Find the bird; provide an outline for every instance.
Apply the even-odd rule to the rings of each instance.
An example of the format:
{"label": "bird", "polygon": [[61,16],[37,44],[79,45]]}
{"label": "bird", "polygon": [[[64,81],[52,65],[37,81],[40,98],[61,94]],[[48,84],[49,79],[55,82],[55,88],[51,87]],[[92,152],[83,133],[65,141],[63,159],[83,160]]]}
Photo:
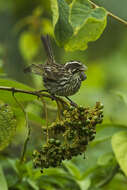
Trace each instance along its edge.
{"label": "bird", "polygon": [[67,63],[61,64],[57,63],[55,60],[53,52],[49,35],[41,35],[41,39],[43,43],[44,48],[47,55],[47,59],[45,63],[43,64],[32,64],[24,69],[24,71],[25,73],[30,72],[42,76],[44,86],[47,92],[48,92],[52,95],[57,96],[63,96],[65,97],[72,103],[71,99],[67,96],[71,96],[78,92],[78,91],[80,88],[82,81],[86,80],[87,76],[86,76],[85,72],[87,69],[86,65],[82,63],[79,61],[74,61],[76,60],[65,62]]}

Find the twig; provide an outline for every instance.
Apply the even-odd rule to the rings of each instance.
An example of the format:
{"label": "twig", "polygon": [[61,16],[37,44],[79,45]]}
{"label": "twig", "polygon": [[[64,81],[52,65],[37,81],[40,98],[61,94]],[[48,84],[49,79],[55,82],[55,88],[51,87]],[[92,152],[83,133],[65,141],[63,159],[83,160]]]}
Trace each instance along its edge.
{"label": "twig", "polygon": [[22,93],[34,95],[38,97],[43,96],[43,97],[47,97],[51,99],[53,97],[51,95],[44,93],[39,92],[41,91],[30,91],[19,89],[12,87],[10,87],[0,86],[0,90],[10,91],[16,93]]}
{"label": "twig", "polygon": [[46,125],[46,142],[48,143],[49,138],[49,134],[48,123],[48,115],[46,103],[44,99],[42,98],[41,98],[44,108],[45,113]]}
{"label": "twig", "polygon": [[[115,15],[109,11],[107,11],[107,14],[116,20],[122,23],[127,26],[127,21],[126,21]],[[93,2],[89,0],[89,1],[93,7],[94,8],[99,8],[99,6]]]}
{"label": "twig", "polygon": [[16,102],[19,106],[20,107],[24,114],[26,123],[26,127],[28,131],[26,139],[23,146],[23,151],[22,152],[20,161],[21,163],[24,162],[24,159],[27,148],[28,143],[30,135],[31,130],[30,129],[28,122],[28,118],[27,114],[24,109],[23,105],[18,101],[14,94],[14,92],[12,92],[13,98],[14,98]]}
{"label": "twig", "polygon": [[61,104],[60,106],[59,101],[56,100],[57,108],[58,112],[57,110],[58,118],[60,121],[61,119],[61,108],[60,110]]}
{"label": "twig", "polygon": [[15,93],[21,93],[33,95],[39,97],[43,97],[50,98],[52,101],[53,99],[56,100],[57,100],[61,102],[63,104],[67,106],[68,106],[68,103],[62,99],[63,98],[57,97],[55,96],[55,99],[54,98],[54,97],[51,97],[53,96],[47,93],[43,93],[43,91],[32,91],[24,90],[12,87],[10,87],[0,86],[0,90],[9,91]]}

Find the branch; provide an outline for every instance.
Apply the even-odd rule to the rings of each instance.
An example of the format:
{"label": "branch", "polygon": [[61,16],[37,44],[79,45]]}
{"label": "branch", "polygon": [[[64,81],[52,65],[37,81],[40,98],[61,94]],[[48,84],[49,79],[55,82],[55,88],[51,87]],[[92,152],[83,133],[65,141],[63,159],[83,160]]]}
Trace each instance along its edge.
{"label": "branch", "polygon": [[54,98],[50,95],[45,93],[41,93],[40,91],[30,91],[19,89],[12,87],[10,87],[0,86],[0,90],[11,91],[9,92],[18,93],[23,93],[38,96],[36,97],[41,97],[41,96],[50,98],[50,99]]}
{"label": "branch", "polygon": [[[126,21],[115,15],[108,11],[107,10],[107,14],[116,20],[122,23],[127,26],[127,21]],[[93,2],[89,0],[89,1],[93,7],[94,8],[98,8],[100,7]]]}
{"label": "branch", "polygon": [[0,90],[9,91],[13,93],[21,93],[28,94],[36,96],[40,98],[43,97],[50,98],[52,100],[58,101],[62,103],[64,105],[68,105],[68,103],[61,98],[54,96],[51,95],[47,93],[44,93],[45,90],[39,91],[31,91],[19,89],[12,87],[10,87],[0,86]]}

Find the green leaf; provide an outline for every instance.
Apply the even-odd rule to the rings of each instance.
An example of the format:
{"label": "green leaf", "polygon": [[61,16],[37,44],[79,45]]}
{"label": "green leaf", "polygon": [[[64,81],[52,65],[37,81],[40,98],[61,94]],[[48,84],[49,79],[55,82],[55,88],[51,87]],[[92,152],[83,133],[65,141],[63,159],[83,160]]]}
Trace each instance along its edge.
{"label": "green leaf", "polygon": [[82,180],[83,180],[93,173],[97,168],[98,167],[95,163],[95,166],[84,171],[82,175]]}
{"label": "green leaf", "polygon": [[127,177],[127,132],[121,131],[123,132],[116,133],[112,138],[112,147],[115,154],[117,160],[121,168]]}
{"label": "green leaf", "polygon": [[51,7],[53,19],[53,26],[55,29],[55,26],[58,20],[59,16],[58,5],[57,0],[50,0],[51,4]]}
{"label": "green leaf", "polygon": [[89,187],[91,183],[91,180],[88,178],[83,178],[82,174],[76,166],[77,165],[75,165],[71,162],[67,162],[69,161],[65,162],[64,161],[64,165],[72,176],[73,176],[74,179],[79,186],[81,190],[87,190]]}
{"label": "green leaf", "polygon": [[103,154],[103,155],[99,157],[97,162],[99,166],[103,166],[107,165],[111,163],[113,163],[114,157],[112,152],[110,153]]}
{"label": "green leaf", "polygon": [[79,170],[76,166],[77,165],[75,165],[71,162],[67,162],[69,161],[63,163],[64,165],[72,176],[76,178],[74,179],[76,179],[80,180],[81,178],[81,174]]}
{"label": "green leaf", "polygon": [[22,55],[26,60],[30,60],[35,57],[38,53],[40,45],[40,40],[37,35],[36,35],[31,32],[25,32],[21,34],[19,42],[19,47]]}
{"label": "green leaf", "polygon": [[39,187],[37,186],[36,181],[30,180],[32,179],[27,178],[27,180],[28,184],[33,188],[31,189],[38,190],[39,190]]}
{"label": "green leaf", "polygon": [[84,180],[81,180],[77,181],[78,184],[81,190],[85,190],[89,189],[89,188],[91,184],[91,180],[92,179],[88,178]]}
{"label": "green leaf", "polygon": [[6,105],[0,105],[0,150],[2,150],[7,146],[14,135],[16,131],[16,126],[17,126],[14,114],[12,110],[11,111],[11,107],[5,104]]}
{"label": "green leaf", "polygon": [[[72,180],[71,176],[67,175],[67,173],[61,168],[49,168],[48,170],[44,169],[44,171],[41,181],[43,181],[44,185],[45,183],[50,184],[57,184],[57,185],[60,189],[64,189],[65,185],[66,182],[68,181],[72,181]],[[48,179],[47,177],[48,175]]]}
{"label": "green leaf", "polygon": [[3,190],[8,190],[8,188],[7,184],[6,179],[3,172],[2,167],[0,167],[0,189]]}
{"label": "green leaf", "polygon": [[88,0],[73,0],[72,4],[70,6],[64,1],[66,0],[50,0],[51,2],[51,7],[53,14],[53,24],[55,37],[58,44],[59,45],[65,48],[65,50],[70,51],[81,50],[85,50],[87,47],[88,42],[94,41],[98,39],[100,37],[106,26],[107,18],[107,13],[105,9],[103,8],[94,8],[94,10],[91,4],[90,4]]}
{"label": "green leaf", "polygon": [[105,9],[103,8],[95,8],[93,9],[91,4],[90,4],[88,0],[73,0],[73,1],[70,8],[70,21],[74,31],[73,35],[70,39],[68,43],[65,44],[65,48],[67,51],[84,50],[88,47],[87,46],[88,42],[95,41],[100,37],[106,26],[107,18],[107,13]]}
{"label": "green leaf", "polygon": [[94,146],[98,143],[100,143],[109,139],[116,133],[122,130],[127,131],[127,126],[123,125],[113,124],[105,124],[103,125],[98,125],[96,129],[97,134],[96,135],[95,140],[92,142],[91,143],[92,146]]}
{"label": "green leaf", "polygon": [[67,43],[70,38],[71,37],[73,33],[73,29],[70,23],[69,22],[69,7],[67,3],[63,0],[51,0],[51,6],[53,14],[53,24],[55,36],[57,43],[61,46],[62,46],[66,43]]}
{"label": "green leaf", "polygon": [[113,92],[118,96],[119,96],[120,99],[126,104],[127,104],[127,95],[121,92]]}
{"label": "green leaf", "polygon": [[[12,87],[24,90],[28,90],[30,91],[34,90],[33,88],[29,87],[28,86],[18,82],[7,79],[0,79],[0,86],[3,87],[1,86],[6,87]],[[0,100],[4,102],[9,103],[11,105],[16,106],[14,105],[18,106],[17,105],[12,95],[12,92],[7,91],[3,90],[0,90]],[[30,101],[35,100],[36,97],[32,95],[21,93],[15,93],[15,95],[20,102]]]}
{"label": "green leaf", "polygon": [[53,176],[59,175],[57,176],[59,176],[67,174],[66,173],[63,169],[59,168],[50,168],[47,170],[48,169],[44,169],[44,175]]}
{"label": "green leaf", "polygon": [[17,167],[17,162],[20,161],[16,159],[12,159],[8,158],[7,160],[10,165],[17,174],[19,175],[19,171]]}

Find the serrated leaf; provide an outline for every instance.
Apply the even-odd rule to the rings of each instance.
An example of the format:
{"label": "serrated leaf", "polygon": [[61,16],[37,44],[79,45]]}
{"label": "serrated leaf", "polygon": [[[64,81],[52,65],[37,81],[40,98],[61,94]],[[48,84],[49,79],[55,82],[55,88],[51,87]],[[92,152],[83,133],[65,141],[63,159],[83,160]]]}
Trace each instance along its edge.
{"label": "serrated leaf", "polygon": [[4,149],[10,142],[16,131],[16,122],[14,114],[10,106],[9,106],[5,104],[6,105],[0,105],[0,151]]}
{"label": "serrated leaf", "polygon": [[67,43],[70,38],[71,37],[73,33],[73,29],[70,23],[69,22],[69,7],[67,3],[63,0],[51,0],[51,6],[53,14],[53,23],[55,36],[57,43],[61,46],[62,46],[66,43]]}
{"label": "serrated leaf", "polygon": [[19,42],[19,47],[22,55],[26,60],[30,60],[35,56],[37,55],[39,48],[40,43],[40,39],[34,34],[30,32],[25,32],[21,34]]}
{"label": "serrated leaf", "polygon": [[104,30],[106,26],[107,18],[107,13],[105,9],[103,8],[95,8],[93,9],[91,4],[90,4],[88,0],[73,0],[73,1],[70,8],[70,22],[73,27],[74,33],[73,35],[68,42],[68,43],[65,44],[65,48],[67,51],[84,50],[87,48],[87,44],[92,41],[96,41],[100,36]]}
{"label": "serrated leaf", "polygon": [[0,189],[3,190],[8,190],[8,188],[7,184],[6,179],[3,172],[2,167],[0,167]]}
{"label": "serrated leaf", "polygon": [[115,154],[117,160],[121,168],[127,177],[127,132],[121,131],[123,132],[116,133],[112,138],[112,147]]}

